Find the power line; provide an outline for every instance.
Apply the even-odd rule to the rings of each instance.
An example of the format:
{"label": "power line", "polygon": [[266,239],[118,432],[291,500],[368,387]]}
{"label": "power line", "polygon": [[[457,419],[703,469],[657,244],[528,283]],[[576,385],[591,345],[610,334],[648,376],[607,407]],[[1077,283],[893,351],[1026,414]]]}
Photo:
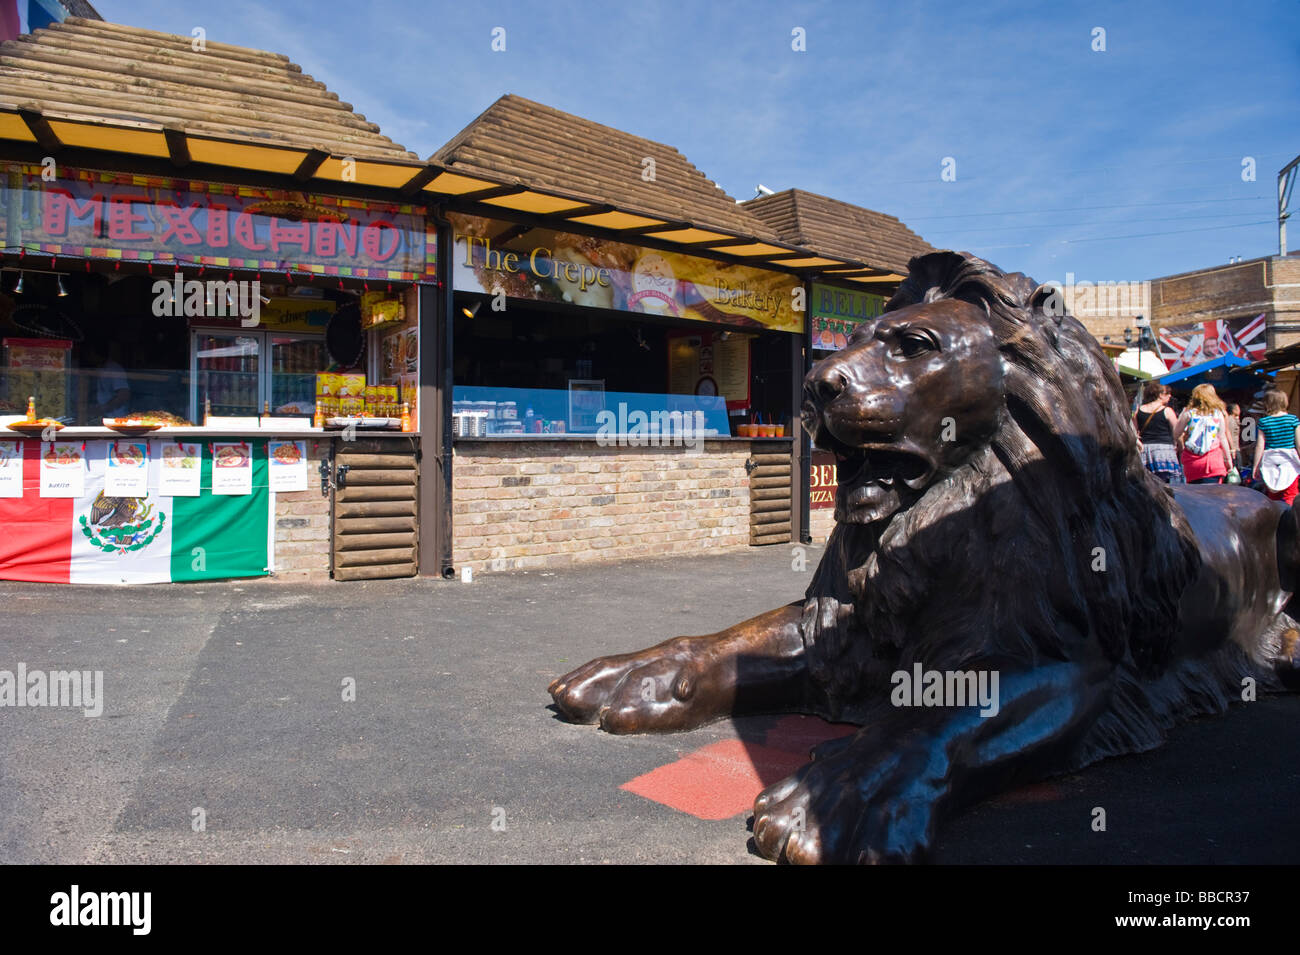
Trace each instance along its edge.
{"label": "power line", "polygon": [[960,235],[983,234],[988,232],[1071,227],[1090,225],[1134,224],[1143,223],[1181,221],[1189,221],[1201,219],[1217,219],[1237,217],[1256,214],[1252,212],[1247,212],[1212,215],[1163,217],[1156,219],[1149,218],[1122,220],[1099,220],[1091,222],[1083,222],[1027,224],[1008,226],[996,226],[954,231],[943,231],[942,235]]}
{"label": "power line", "polygon": [[1009,215],[1028,215],[1112,209],[1123,209],[1136,207],[1218,203],[1227,202],[1250,202],[1269,201],[1269,196],[1235,198],[1188,200],[1167,200],[1156,202],[1141,202],[1110,205],[1080,206],[1066,208],[970,213],[927,216],[898,216],[902,220],[909,222],[939,219],[964,218]]}
{"label": "power line", "polygon": [[1135,234],[1090,237],[1073,239],[1044,240],[1034,243],[1026,243],[996,246],[987,246],[976,243],[972,247],[988,250],[1016,248],[1027,248],[1055,244],[1073,244],[1097,241],[1109,241],[1125,239],[1152,237],[1234,229],[1259,225],[1272,225],[1275,221],[1270,219],[1247,223],[1191,229]]}
{"label": "power line", "polygon": [[1199,232],[1226,230],[1259,225],[1271,225],[1276,221],[1271,219],[1233,225],[1215,226],[1195,229],[1177,230],[1162,232],[1113,236],[1107,236],[1060,240],[1064,243],[1074,243],[1148,237],[1183,234]]}

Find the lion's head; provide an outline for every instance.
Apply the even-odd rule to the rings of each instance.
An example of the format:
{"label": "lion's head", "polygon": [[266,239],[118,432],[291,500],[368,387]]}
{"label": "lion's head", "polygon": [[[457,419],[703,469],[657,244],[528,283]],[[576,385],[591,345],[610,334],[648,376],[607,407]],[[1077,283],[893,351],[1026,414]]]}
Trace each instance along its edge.
{"label": "lion's head", "polygon": [[1112,660],[1128,656],[1139,666],[1158,665],[1172,637],[1177,599],[1197,564],[1190,533],[1166,488],[1142,467],[1118,375],[1092,336],[1064,310],[1058,291],[964,253],[936,252],[912,259],[909,275],[877,321],[860,326],[844,349],[814,366],[805,380],[803,418],[816,444],[838,456],[837,526],[808,594],[807,632],[815,674],[827,687],[834,709],[899,665],[957,666],[973,656],[1028,660],[1045,655],[1061,658],[1097,646]]}
{"label": "lion's head", "polygon": [[861,325],[843,350],[813,366],[803,385],[803,419],[816,445],[838,456],[837,521],[863,525],[885,520],[917,500],[931,486],[967,463],[984,447],[1000,445],[1013,470],[1032,456],[1026,441],[1076,438],[1069,463],[1076,472],[1089,471],[1093,450],[1133,475],[1141,470],[1118,376],[1085,329],[1064,313],[1054,288],[1037,287],[1022,274],[1008,275],[970,254],[938,252],[913,259],[910,274],[877,322]]}

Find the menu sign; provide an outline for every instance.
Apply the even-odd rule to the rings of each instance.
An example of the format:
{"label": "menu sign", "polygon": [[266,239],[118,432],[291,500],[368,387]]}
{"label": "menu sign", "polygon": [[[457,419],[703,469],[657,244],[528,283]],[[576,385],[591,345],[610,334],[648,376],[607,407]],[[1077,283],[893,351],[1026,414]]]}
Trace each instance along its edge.
{"label": "menu sign", "polygon": [[304,491],[308,488],[306,445],[304,441],[268,441],[269,481],[271,490],[278,492]]}
{"label": "menu sign", "polygon": [[82,442],[57,442],[42,442],[40,462],[40,496],[48,498],[76,498],[83,496],[85,481],[84,446]]}
{"label": "menu sign", "polygon": [[160,442],[155,445],[161,464],[159,471],[159,494],[167,496],[196,497],[200,495],[201,461],[201,445],[197,443],[167,442]]}
{"label": "menu sign", "polygon": [[0,441],[0,498],[21,498],[23,494],[23,462],[22,443],[18,441]]}
{"label": "menu sign", "polygon": [[454,235],[453,283],[458,291],[502,293],[510,297],[713,322],[737,326],[803,333],[804,313],[793,308],[798,281],[793,275],[546,229],[532,229],[519,236],[511,223],[451,213]]}
{"label": "menu sign", "polygon": [[705,396],[724,396],[728,410],[747,410],[750,405],[750,337],[743,335],[731,335],[726,339],[713,332],[681,332],[673,330],[668,334],[669,391],[674,394],[689,394]]}
{"label": "menu sign", "polygon": [[246,495],[252,493],[252,466],[251,447],[246,443],[213,443],[212,491],[213,495]]}
{"label": "menu sign", "polygon": [[288,271],[406,281],[435,276],[436,235],[421,208],[277,190],[61,168],[57,180],[44,182],[41,166],[21,166],[0,193],[0,226],[10,245],[62,255],[275,271]]}
{"label": "menu sign", "polygon": [[861,323],[880,317],[887,301],[883,296],[852,290],[844,289],[813,282],[810,306],[810,319],[812,323],[812,345],[814,349],[837,350],[846,346],[847,340]]}
{"label": "menu sign", "polygon": [[148,493],[148,442],[115,441],[108,444],[107,466],[104,475],[104,493],[110,497],[146,497]]}

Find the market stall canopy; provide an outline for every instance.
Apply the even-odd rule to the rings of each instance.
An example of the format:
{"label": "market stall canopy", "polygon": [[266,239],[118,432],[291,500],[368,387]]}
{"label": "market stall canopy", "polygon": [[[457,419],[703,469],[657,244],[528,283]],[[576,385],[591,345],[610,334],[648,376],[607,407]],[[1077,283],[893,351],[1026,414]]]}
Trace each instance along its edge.
{"label": "market stall canopy", "polygon": [[[512,95],[503,96],[426,162],[380,133],[379,128],[281,54],[93,20],[72,17],[0,45],[0,139],[23,144],[36,159],[79,151],[76,161],[90,165],[99,153],[143,158],[174,169],[224,167],[288,178],[305,186],[330,182],[395,192],[403,199],[451,199],[462,210],[488,216],[506,209],[518,217],[544,217],[550,228],[562,223],[688,251],[709,250],[748,264],[775,266],[806,275],[825,273],[865,281],[896,281],[906,265],[905,248],[930,249],[895,219],[837,203],[836,238],[811,249],[793,241],[719,188],[676,149]],[[874,239],[848,236],[856,221],[876,231]],[[867,218],[844,218],[844,209]]]}
{"label": "market stall canopy", "polygon": [[1117,357],[1117,363],[1120,371],[1132,377],[1141,378],[1161,377],[1169,372],[1165,362],[1149,349],[1143,349],[1132,347],[1122,351]]}
{"label": "market stall canopy", "polygon": [[[743,203],[744,208],[771,227],[781,239],[817,253],[818,259],[797,263],[821,266],[826,277],[865,283],[894,283],[902,281],[912,257],[934,251],[932,247],[895,217],[799,189],[789,189],[772,195],[756,197]],[[838,263],[833,260],[859,260],[865,267],[859,268]],[[786,265],[797,264],[787,260]]]}
{"label": "market stall canopy", "polygon": [[1179,384],[1181,388],[1189,389],[1200,383],[1210,383],[1218,389],[1237,389],[1255,386],[1265,377],[1272,377],[1272,372],[1258,374],[1253,370],[1251,361],[1233,354],[1224,354],[1212,360],[1161,375],[1154,380],[1170,385]]}
{"label": "market stall canopy", "polygon": [[690,249],[712,249],[753,263],[770,262],[784,264],[810,258],[806,250],[781,240],[777,233],[716,185],[675,148],[588,120],[510,93],[501,97],[430,158],[430,163],[447,170],[430,182],[429,189],[460,187],[463,198],[519,213],[541,215],[628,236],[644,237]]}

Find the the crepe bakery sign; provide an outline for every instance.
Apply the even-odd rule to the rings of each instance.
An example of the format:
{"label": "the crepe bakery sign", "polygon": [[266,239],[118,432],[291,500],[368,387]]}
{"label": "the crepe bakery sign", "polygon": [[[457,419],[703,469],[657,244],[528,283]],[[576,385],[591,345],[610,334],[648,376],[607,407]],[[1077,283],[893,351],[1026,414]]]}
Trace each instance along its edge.
{"label": "the crepe bakery sign", "polygon": [[[700,259],[685,259],[645,249],[637,253],[629,247],[612,244],[607,249],[636,254],[630,269],[605,267],[539,244],[528,252],[498,248],[488,236],[458,233],[455,240],[465,246],[464,268],[531,277],[569,289],[564,298],[578,304],[614,308],[653,315],[683,317],[688,310],[707,320],[743,325],[764,325],[750,315],[763,315],[771,322],[779,322],[783,297],[781,292],[757,288],[742,277],[732,280],[718,274],[708,275],[715,263]],[[676,272],[693,264],[705,268],[697,282],[680,276]],[[602,296],[591,294],[601,289],[611,290]],[[483,277],[483,288],[488,291],[487,278]]]}

